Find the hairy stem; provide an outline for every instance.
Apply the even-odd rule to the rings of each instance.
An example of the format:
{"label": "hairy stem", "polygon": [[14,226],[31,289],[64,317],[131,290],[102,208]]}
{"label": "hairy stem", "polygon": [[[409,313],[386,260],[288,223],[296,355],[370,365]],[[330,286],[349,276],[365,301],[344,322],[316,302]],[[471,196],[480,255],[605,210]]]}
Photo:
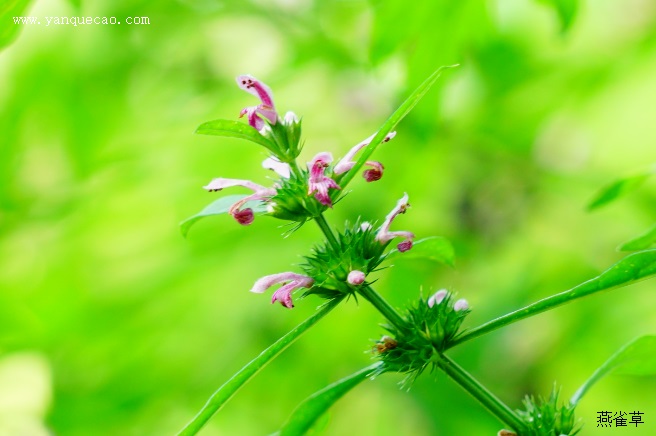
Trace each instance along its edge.
{"label": "hairy stem", "polygon": [[329,301],[319,308],[316,312],[270,346],[233,376],[216,391],[214,393],[200,411],[177,435],[182,436],[195,435],[222,406],[248,381],[262,369],[265,365],[296,340],[303,333],[315,324],[333,309],[341,300],[341,298],[336,298]]}
{"label": "hairy stem", "polygon": [[523,421],[506,405],[470,374],[447,356],[443,354],[440,354],[437,364],[443,371],[499,419],[503,424],[510,426],[516,433],[521,434],[525,428]]}

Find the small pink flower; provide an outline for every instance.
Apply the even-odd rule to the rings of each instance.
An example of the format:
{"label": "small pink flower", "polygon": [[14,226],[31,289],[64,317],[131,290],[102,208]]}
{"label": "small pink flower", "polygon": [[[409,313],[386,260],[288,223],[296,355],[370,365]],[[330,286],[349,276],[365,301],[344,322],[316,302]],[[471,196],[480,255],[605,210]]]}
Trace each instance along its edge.
{"label": "small pink flower", "polygon": [[284,285],[274,292],[272,299],[272,304],[278,301],[285,307],[290,309],[294,307],[292,300],[291,294],[294,290],[302,288],[310,288],[315,281],[310,277],[290,272],[285,272],[266,276],[259,279],[253,286],[250,292],[258,293],[262,293],[274,285],[279,284]]}
{"label": "small pink flower", "polygon": [[428,298],[427,302],[428,306],[432,308],[436,305],[438,305],[445,299],[449,292],[445,289],[443,289],[438,291],[435,294]]}
{"label": "small pink flower", "polygon": [[403,214],[409,207],[407,192],[397,203],[395,207],[386,217],[385,221],[378,231],[375,239],[382,243],[386,243],[395,238],[400,237],[404,238],[403,242],[399,243],[397,247],[401,252],[409,250],[412,246],[412,240],[415,237],[413,233],[408,231],[390,231],[389,229],[392,222],[398,214]]}
{"label": "small pink flower", "polygon": [[333,160],[332,155],[328,152],[323,152],[316,155],[308,165],[310,171],[308,195],[310,195],[315,192],[315,198],[324,205],[332,207],[332,203],[328,191],[330,189],[341,189],[333,179],[324,174],[325,170]]}
{"label": "small pink flower", "polygon": [[454,311],[460,311],[467,310],[469,309],[469,305],[466,299],[460,299],[456,301],[454,305]]}
{"label": "small pink flower", "polygon": [[248,225],[252,223],[254,219],[254,215],[251,208],[240,210],[241,207],[249,201],[259,200],[266,201],[277,194],[275,188],[267,188],[247,180],[219,178],[215,178],[207,185],[202,187],[210,192],[220,191],[225,188],[237,186],[241,186],[254,191],[254,193],[241,199],[232,205],[228,211],[236,221],[243,225]]}
{"label": "small pink flower", "polygon": [[270,158],[265,159],[262,163],[263,168],[272,170],[284,178],[290,178],[290,165],[286,163],[280,161],[272,157],[268,157]]}
{"label": "small pink flower", "polygon": [[[334,173],[337,175],[344,173],[350,170],[355,165],[356,161],[354,158],[355,154],[362,149],[370,144],[371,140],[376,136],[374,134],[358,144],[351,148],[351,150],[335,165],[334,169]],[[390,132],[383,140],[383,142],[388,142],[396,136],[396,132]],[[382,170],[381,173],[382,176]]]}
{"label": "small pink flower", "polygon": [[248,121],[250,125],[260,132],[265,125],[264,122],[259,116],[261,116],[268,120],[271,124],[276,124],[278,117],[273,101],[272,92],[266,85],[250,75],[241,75],[236,78],[238,86],[242,89],[259,98],[261,102],[259,105],[245,108],[240,112],[240,117],[244,115],[248,115]]}
{"label": "small pink flower", "polygon": [[363,176],[367,182],[371,182],[379,180],[382,178],[383,174],[384,167],[380,162],[374,161],[368,161],[364,164],[373,168],[368,169],[363,172]]}
{"label": "small pink flower", "polygon": [[365,282],[365,277],[366,277],[364,272],[357,270],[353,270],[348,274],[347,281],[348,283],[352,285],[360,285]]}

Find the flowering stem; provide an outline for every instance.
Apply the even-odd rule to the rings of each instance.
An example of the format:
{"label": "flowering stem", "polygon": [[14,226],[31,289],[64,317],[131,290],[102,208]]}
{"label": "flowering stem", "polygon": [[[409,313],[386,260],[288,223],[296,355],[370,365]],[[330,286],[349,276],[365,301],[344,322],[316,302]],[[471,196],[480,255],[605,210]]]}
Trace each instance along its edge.
{"label": "flowering stem", "polygon": [[319,214],[319,215],[315,217],[315,220],[318,225],[327,239],[332,248],[339,251],[339,245],[330,226],[327,222],[323,214]]}
{"label": "flowering stem", "polygon": [[522,420],[505,404],[459,365],[444,354],[440,354],[437,364],[444,372],[484,406],[502,422],[511,427],[517,433],[522,434],[525,426]]}
{"label": "flowering stem", "polygon": [[255,375],[271,360],[296,340],[302,334],[332,310],[340,302],[342,298],[334,298],[323,305],[316,312],[270,346],[233,376],[216,391],[214,393],[200,411],[178,434],[178,436],[184,436],[195,435],[220,408],[248,381]]}
{"label": "flowering stem", "polygon": [[391,323],[400,330],[408,330],[408,325],[404,318],[378,293],[369,285],[366,285],[359,288],[358,292],[368,301]]}

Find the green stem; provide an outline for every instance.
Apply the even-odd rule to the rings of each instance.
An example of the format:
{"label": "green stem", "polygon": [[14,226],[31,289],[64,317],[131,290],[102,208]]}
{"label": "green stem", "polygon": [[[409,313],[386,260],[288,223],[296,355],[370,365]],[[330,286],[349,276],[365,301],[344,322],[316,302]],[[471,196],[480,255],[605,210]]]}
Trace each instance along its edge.
{"label": "green stem", "polygon": [[297,339],[302,334],[332,310],[341,300],[341,298],[336,298],[329,301],[319,308],[312,316],[305,320],[270,346],[233,376],[214,393],[200,411],[177,435],[182,436],[195,435],[208,421],[240,388],[263,368],[268,362],[274,358]]}
{"label": "green stem", "polygon": [[319,215],[315,217],[315,221],[319,226],[328,241],[335,250],[339,251],[339,245],[337,240],[330,226],[327,222],[323,214],[319,214]]}
{"label": "green stem", "polygon": [[359,287],[358,292],[368,301],[391,323],[400,330],[408,330],[408,324],[400,314],[379,294],[369,285]]}
{"label": "green stem", "polygon": [[511,409],[466,371],[455,362],[445,355],[441,354],[437,363],[440,368],[450,377],[491,412],[503,423],[509,426],[520,435],[525,428],[525,424]]}

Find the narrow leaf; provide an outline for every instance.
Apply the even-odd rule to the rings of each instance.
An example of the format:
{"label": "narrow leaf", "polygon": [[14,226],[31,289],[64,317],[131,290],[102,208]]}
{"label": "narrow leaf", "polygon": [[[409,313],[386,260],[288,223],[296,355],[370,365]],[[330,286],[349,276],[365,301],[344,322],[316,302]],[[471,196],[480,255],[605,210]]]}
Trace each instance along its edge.
{"label": "narrow leaf", "polygon": [[631,192],[634,191],[642,185],[651,175],[652,171],[617,180],[614,182],[602,189],[588,205],[587,208],[590,211],[606,205]]}
{"label": "narrow leaf", "polygon": [[587,391],[602,378],[612,372],[618,372],[631,375],[656,375],[656,336],[648,335],[636,339],[623,347],[613,355],[600,367],[591,376],[577,391],[570,400],[571,404],[576,405]]}
{"label": "narrow leaf", "polygon": [[[230,207],[239,200],[243,199],[247,195],[230,195],[218,199],[211,203],[198,213],[186,219],[179,224],[182,234],[186,237],[192,225],[201,219],[210,216],[219,215],[227,213]],[[251,208],[255,212],[262,212],[266,211],[266,205],[260,201],[249,201],[244,206],[244,208]]]}
{"label": "narrow leaf", "polygon": [[352,169],[345,173],[342,177],[337,180],[342,189],[348,184],[359,170],[366,162],[371,155],[381,143],[388,133],[390,133],[395,127],[414,107],[428,91],[440,76],[444,69],[457,67],[459,65],[453,65],[449,66],[443,66],[439,68],[433,73],[417,88],[410,95],[388,119],[381,127],[368,146],[365,147],[360,157]]}
{"label": "narrow leaf", "polygon": [[197,434],[207,422],[239,389],[262,369],[272,360],[306,331],[333,309],[341,300],[341,298],[336,298],[326,303],[322,306],[310,317],[301,323],[269,347],[235,374],[214,393],[200,411],[178,434],[178,436],[188,436]]}
{"label": "narrow leaf", "polygon": [[628,285],[635,282],[649,278],[656,274],[656,249],[650,249],[629,255],[598,276],[562,293],[556,294],[504,315],[467,331],[454,341],[451,346],[464,342],[510,324],[554,308],[580,298],[599,292]]}
{"label": "narrow leaf", "polygon": [[30,24],[15,22],[15,17],[18,18],[22,16],[26,10],[30,0],[7,0],[0,3],[0,49],[1,49],[9,45],[17,36],[19,32],[24,26],[35,25],[37,24]]}
{"label": "narrow leaf", "polygon": [[406,259],[428,259],[453,267],[455,266],[455,254],[454,249],[450,241],[443,237],[435,236],[422,239],[414,243],[411,250],[404,252],[400,252],[396,249],[391,250],[386,257],[386,260],[399,258]]}
{"label": "narrow leaf", "polygon": [[315,393],[302,402],[292,413],[289,419],[283,426],[278,434],[281,436],[293,436],[305,434],[322,415],[335,403],[348,392],[371,375],[381,363],[376,363],[338,381]]}
{"label": "narrow leaf", "polygon": [[617,250],[624,251],[634,251],[646,249],[650,247],[656,243],[656,223],[651,229],[637,237],[621,245]]}
{"label": "narrow leaf", "polygon": [[265,147],[270,150],[275,150],[275,145],[268,139],[262,135],[254,128],[247,124],[231,120],[224,120],[220,119],[203,123],[197,128],[196,133],[199,134],[216,136],[231,137],[243,139],[256,143]]}

